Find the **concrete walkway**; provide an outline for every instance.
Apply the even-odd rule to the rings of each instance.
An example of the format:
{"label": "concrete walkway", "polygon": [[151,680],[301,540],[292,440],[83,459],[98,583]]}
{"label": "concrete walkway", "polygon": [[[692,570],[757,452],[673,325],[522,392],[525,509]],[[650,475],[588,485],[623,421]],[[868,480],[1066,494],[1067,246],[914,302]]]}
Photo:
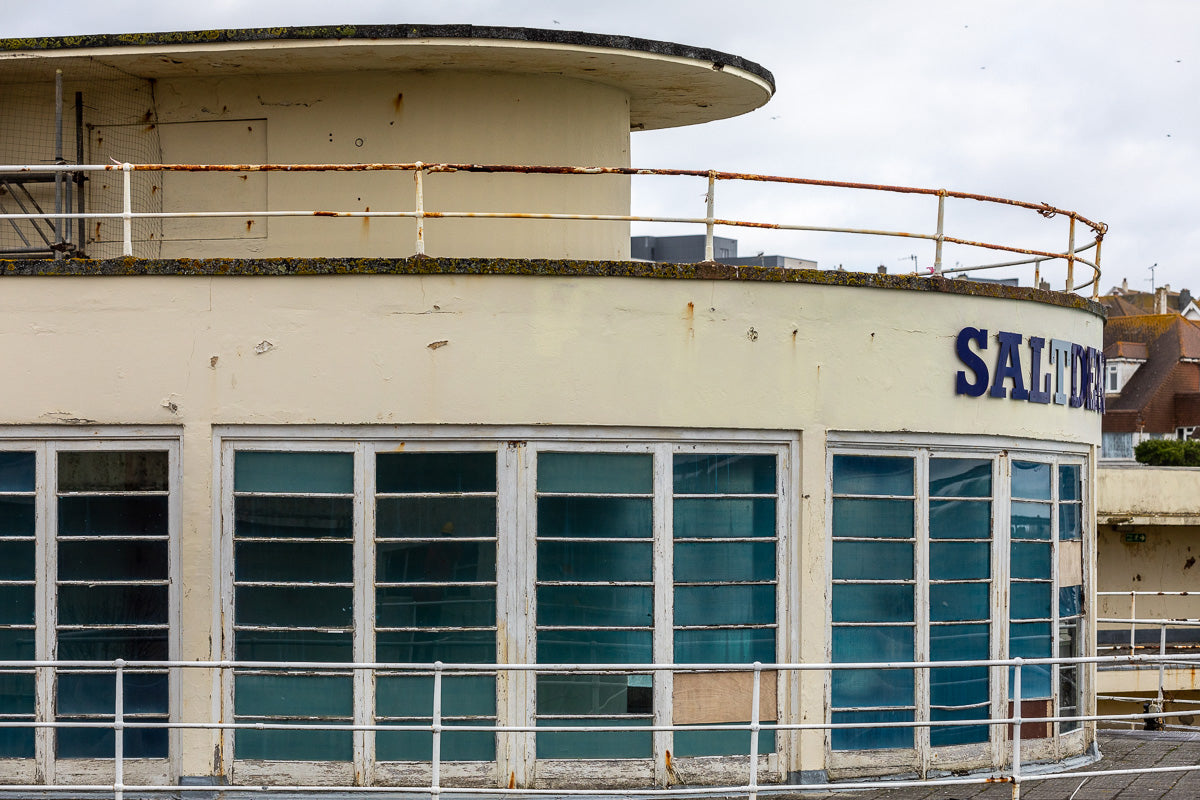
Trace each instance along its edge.
{"label": "concrete walkway", "polygon": [[[1098,738],[1102,759],[1098,762],[1044,779],[1030,780],[1022,783],[1020,797],[1025,800],[1200,800],[1200,770],[1138,775],[1115,775],[1086,778],[1076,774],[1114,769],[1168,767],[1200,764],[1200,733],[1185,732],[1099,731]],[[825,796],[852,800],[1012,800],[1012,784],[980,784],[965,786],[911,787],[862,791],[838,791]]]}

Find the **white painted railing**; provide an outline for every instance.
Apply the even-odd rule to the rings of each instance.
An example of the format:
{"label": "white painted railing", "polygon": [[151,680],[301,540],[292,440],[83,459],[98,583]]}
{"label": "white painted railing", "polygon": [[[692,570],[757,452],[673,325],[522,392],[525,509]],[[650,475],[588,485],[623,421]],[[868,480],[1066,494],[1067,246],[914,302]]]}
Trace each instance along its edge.
{"label": "white painted railing", "polygon": [[[121,219],[124,256],[133,256],[133,223],[134,219],[281,217],[413,218],[416,222],[415,254],[425,255],[425,220],[437,218],[579,220],[691,224],[705,226],[705,261],[714,260],[714,231],[717,226],[749,229],[833,233],[926,240],[935,243],[933,265],[923,275],[937,276],[1033,265],[1033,286],[1040,286],[1042,264],[1053,261],[1065,262],[1065,279],[1058,285],[1068,293],[1090,287],[1094,298],[1099,289],[1101,243],[1108,227],[1072,211],[1045,204],[939,189],[833,181],[708,170],[693,170],[599,167],[498,165],[411,162],[407,163],[309,164],[237,164],[215,165],[175,164],[46,165],[0,165],[0,176],[20,182],[20,176],[50,173],[77,176],[92,172],[118,172],[122,174],[122,209],[118,212],[0,212],[0,220],[46,220],[51,221]],[[322,209],[153,212],[134,210],[131,189],[132,172],[343,172],[396,171],[411,172],[414,177],[414,210],[353,210]],[[707,179],[704,216],[685,216],[503,212],[498,211],[437,210],[426,208],[425,176],[461,172],[591,176],[600,175],[689,177]],[[728,218],[716,216],[717,186],[722,182],[744,182],[818,187],[937,197],[936,222],[924,231],[860,228]],[[947,198],[1030,210],[1047,219],[1062,215],[1068,220],[1065,249],[1056,251],[951,236],[946,232],[945,215]],[[970,266],[944,267],[943,250],[945,243],[1025,256],[1019,260]],[[1091,278],[1076,284],[1075,266],[1091,268]],[[1080,224],[1090,231],[1090,237],[1078,231]],[[1082,254],[1095,250],[1090,260]]]}
{"label": "white painted railing", "polygon": [[[1195,657],[1171,654],[969,661],[730,665],[622,664],[453,664],[191,661],[0,661],[0,671],[68,670],[112,671],[115,694],[112,720],[56,720],[44,709],[35,720],[0,716],[0,728],[44,729],[97,728],[114,730],[113,782],[88,784],[17,784],[0,780],[0,792],[100,792],[120,800],[130,791],[141,795],[214,792],[214,785],[126,783],[126,760],[121,732],[131,729],[152,729],[230,731],[246,730],[359,731],[364,732],[427,731],[432,738],[431,780],[425,785],[399,786],[262,785],[260,780],[244,785],[223,783],[218,789],[231,792],[364,793],[388,792],[427,795],[433,800],[448,795],[478,795],[520,797],[567,793],[584,796],[612,796],[613,788],[559,790],[447,786],[442,779],[441,736],[448,730],[493,732],[497,734],[562,732],[744,730],[750,741],[744,783],[708,786],[620,788],[622,797],[673,795],[708,796],[775,794],[817,790],[960,786],[990,783],[1011,783],[1014,798],[1019,798],[1022,784],[1061,779],[1077,780],[1107,775],[1200,771],[1200,762],[1159,767],[1060,772],[1032,771],[1021,763],[1022,725],[1072,721],[1080,723],[1145,721],[1167,716],[1160,711],[1114,715],[1021,716],[1021,703],[1013,704],[1012,716],[948,721],[837,723],[762,722],[758,716],[762,673],[819,672],[872,669],[907,670],[970,666],[1013,667],[1012,695],[1020,697],[1023,668],[1044,665],[1176,665]],[[609,724],[581,726],[479,724],[446,727],[442,724],[443,676],[505,672],[615,674],[728,672],[732,669],[753,672],[754,689],[748,723],[691,725],[623,725],[616,719]],[[243,669],[316,672],[382,671],[434,675],[431,717],[429,724],[360,724],[323,722],[305,718],[303,722],[150,721],[126,714],[124,706],[124,679],[131,672],[196,669],[226,672]],[[925,780],[884,780],[843,783],[762,783],[759,773],[758,736],[763,732],[812,731],[894,728],[927,728],[968,725],[1012,726],[1006,764],[991,771]]]}

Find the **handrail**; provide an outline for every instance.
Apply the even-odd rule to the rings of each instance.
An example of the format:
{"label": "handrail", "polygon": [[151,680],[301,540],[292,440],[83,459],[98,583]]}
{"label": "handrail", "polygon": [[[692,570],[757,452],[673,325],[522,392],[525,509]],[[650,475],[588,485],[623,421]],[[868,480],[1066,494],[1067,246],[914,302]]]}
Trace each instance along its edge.
{"label": "handrail", "polygon": [[[697,224],[705,227],[705,258],[712,261],[715,226],[911,238],[935,242],[934,265],[919,275],[936,276],[964,274],[981,270],[1034,264],[1034,286],[1040,284],[1042,263],[1060,260],[1067,262],[1064,291],[1072,292],[1091,287],[1093,299],[1099,294],[1100,246],[1108,226],[1058,206],[952,190],[707,170],[459,163],[414,163],[276,164],[184,164],[0,165],[0,175],[28,175],[111,171],[123,173],[121,212],[0,213],[0,220],[60,220],[121,219],[124,256],[132,256],[132,220],[141,219],[255,217],[296,217],[413,218],[417,223],[414,252],[425,255],[424,220],[434,218],[577,220]],[[321,209],[172,212],[133,211],[130,187],[132,173],[148,171],[205,172],[332,172],[403,171],[414,173],[414,211],[354,211]],[[708,183],[704,216],[546,213],[434,210],[426,208],[425,175],[457,172],[504,174],[657,176],[705,178]],[[907,231],[774,222],[722,217],[715,214],[716,185],[724,180],[871,191],[898,194],[937,197],[937,222],[931,231]],[[945,232],[945,203],[950,198],[1032,210],[1048,220],[1061,215],[1070,221],[1066,249],[1059,252],[951,236]],[[1031,258],[999,264],[943,267],[943,245],[948,243],[994,251],[1025,255]],[[1092,278],[1076,285],[1073,272],[1076,264],[1092,268]],[[1077,223],[1091,230],[1092,241],[1076,246]],[[1092,261],[1080,255],[1095,250]]]}

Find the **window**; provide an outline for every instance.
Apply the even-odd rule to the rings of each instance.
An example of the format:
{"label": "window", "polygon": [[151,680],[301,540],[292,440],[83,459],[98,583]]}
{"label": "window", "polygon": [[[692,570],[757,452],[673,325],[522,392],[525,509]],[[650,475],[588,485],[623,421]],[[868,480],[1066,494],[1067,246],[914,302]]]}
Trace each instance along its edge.
{"label": "window", "polygon": [[1120,378],[1120,365],[1117,363],[1109,363],[1106,368],[1106,391],[1109,393],[1115,393],[1119,392],[1121,387]]}
{"label": "window", "polygon": [[[68,440],[5,444],[0,452],[0,660],[163,661],[172,657],[173,560],[175,444],[131,441],[77,443]],[[115,682],[112,668],[68,668],[53,670],[0,672],[0,719],[11,721],[47,719],[87,724],[113,721]],[[124,752],[127,758],[164,759],[169,754],[167,729],[138,725],[168,722],[171,707],[168,676],[164,670],[141,670],[134,667],[124,674]],[[112,759],[115,745],[112,729],[81,727],[42,729],[7,727],[0,729],[0,758]],[[52,707],[39,707],[38,697],[51,698]]]}
{"label": "window", "polygon": [[[672,675],[553,670],[554,665],[661,663],[731,664],[730,680],[741,680],[750,661],[774,662],[778,629],[778,545],[785,520],[786,443],[714,445],[626,441],[607,444],[569,438],[530,442],[434,439],[404,442],[238,441],[225,441],[228,558],[234,592],[229,624],[237,659],[281,662],[268,668],[237,669],[231,688],[237,723],[427,725],[432,719],[433,677],[428,668],[380,670],[372,679],[335,668],[316,672],[289,667],[287,662],[427,664],[534,662],[549,668],[528,680],[506,679],[524,701],[498,704],[499,676],[489,671],[443,675],[443,760],[464,764],[497,760],[499,738],[490,732],[452,730],[455,726],[503,724],[562,729],[515,735],[540,759],[651,759],[663,747],[676,756],[746,754],[751,737],[744,731],[685,731],[674,735],[568,730],[580,726],[724,723],[731,717],[712,720],[673,700]],[[425,762],[431,758],[431,734],[421,731],[237,730],[232,751],[239,761]],[[714,672],[673,676],[686,689],[705,689]],[[775,752],[774,736],[762,733],[760,752]],[[749,696],[733,718],[750,721]]]}
{"label": "window", "polygon": [[[854,449],[835,447],[831,455],[831,640],[833,662],[981,660],[1006,657],[1047,658],[1053,653],[1079,655],[1082,607],[1082,462],[1079,458],[1053,457],[1006,458],[1003,454],[945,448]],[[831,682],[832,721],[867,723],[928,721],[945,723],[986,718],[1003,688],[990,668],[965,666],[917,671],[870,669],[836,671]],[[832,750],[882,750],[986,744],[993,735],[988,726],[943,724],[922,728],[860,728],[832,731]],[[1023,668],[1022,699],[1059,704],[1060,714],[1076,713],[1079,704],[1078,668],[1035,665]],[[1007,653],[992,621],[1007,618]],[[1049,716],[1051,706],[1026,709],[1026,716]],[[1051,736],[1034,725],[1028,735]],[[1007,593],[997,579],[1008,573]],[[1078,726],[1063,724],[1062,733]]]}

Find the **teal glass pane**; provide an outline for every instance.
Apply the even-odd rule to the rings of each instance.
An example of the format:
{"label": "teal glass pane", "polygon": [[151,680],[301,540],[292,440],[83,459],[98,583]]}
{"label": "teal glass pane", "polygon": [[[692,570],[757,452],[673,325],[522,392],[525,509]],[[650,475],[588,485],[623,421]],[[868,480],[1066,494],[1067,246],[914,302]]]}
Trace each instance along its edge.
{"label": "teal glass pane", "polygon": [[354,457],[352,453],[325,452],[290,452],[240,451],[235,454],[234,492],[279,493],[325,493],[352,494],[354,489]]}
{"label": "teal glass pane", "polygon": [[478,664],[495,663],[497,658],[496,635],[495,630],[464,630],[460,631],[381,631],[376,634],[376,658],[378,662],[393,663],[414,663],[431,664],[438,660],[448,663],[471,663]]}
{"label": "teal glass pane", "polygon": [[375,624],[379,627],[433,627],[442,626],[465,627],[480,627],[495,626],[496,620],[495,587],[489,585],[479,586],[449,584],[438,586],[418,586],[378,587],[376,591],[376,605]]}
{"label": "teal glass pane", "polygon": [[317,717],[350,718],[353,713],[353,678],[348,675],[301,675],[237,674],[235,678],[235,714],[241,717]]}
{"label": "teal glass pane", "polygon": [[1051,500],[1051,465],[1045,463],[1014,461],[1012,465],[1011,484],[1011,497],[1033,500]]}
{"label": "teal glass pane", "polygon": [[990,497],[992,493],[992,461],[986,459],[931,458],[929,465],[929,485],[931,497]]}
{"label": "teal glass pane", "polygon": [[381,453],[377,455],[376,491],[380,493],[439,493],[494,492],[496,488],[497,454],[492,452],[450,453]]}
{"label": "teal glass pane", "polygon": [[439,538],[462,537],[496,537],[496,499],[492,497],[405,497],[401,498],[378,498],[377,503],[376,538]]}
{"label": "teal glass pane", "polygon": [[978,539],[985,540],[991,538],[991,503],[987,501],[957,500],[931,500],[929,504],[929,535],[931,539]]}
{"label": "teal glass pane", "polygon": [[1059,501],[1079,501],[1082,497],[1080,474],[1080,465],[1059,465]]}
{"label": "teal glass pane", "polygon": [[[235,732],[234,754],[236,759],[288,761],[330,761],[347,762],[353,759],[353,739],[351,731],[303,730],[264,730],[242,729]],[[350,724],[347,719],[341,724]]]}
{"label": "teal glass pane", "polygon": [[35,710],[35,676],[31,673],[2,673],[0,677],[0,714],[9,715],[33,714]]}
{"label": "teal glass pane", "polygon": [[353,538],[353,498],[290,497],[235,497],[235,538]]}
{"label": "teal glass pane", "polygon": [[1011,578],[1018,579],[1048,580],[1051,575],[1051,545],[1047,543],[1037,543],[1015,542],[1011,544],[1011,559],[1010,566]]}
{"label": "teal glass pane", "polygon": [[674,546],[674,577],[676,582],[773,581],[776,576],[775,542],[676,542]]}
{"label": "teal glass pane", "polygon": [[914,593],[912,584],[897,585],[893,584],[837,584],[832,587],[832,621],[837,622],[912,622],[914,618]]}
{"label": "teal glass pane", "polygon": [[1016,539],[1026,539],[1047,540],[1051,539],[1051,505],[1046,503],[1011,502],[1011,538]]}
{"label": "teal glass pane", "polygon": [[586,663],[648,663],[652,662],[651,632],[647,630],[600,630],[538,630],[537,635],[537,662],[543,664]]}
{"label": "teal glass pane", "polygon": [[914,516],[912,500],[836,498],[833,502],[833,524],[832,529],[834,537],[857,537],[909,539],[914,537]]}
{"label": "teal glass pane", "polygon": [[30,496],[5,496],[0,498],[0,536],[33,536],[35,528],[35,513],[34,498]]}
{"label": "teal glass pane", "polygon": [[64,580],[141,580],[164,579],[168,578],[168,545],[165,540],[153,541],[138,540],[128,541],[119,540],[105,541],[86,540],[76,541],[65,539],[58,542],[57,558],[58,578]]}
{"label": "teal glass pane", "polygon": [[0,625],[34,625],[34,587],[30,585],[15,585],[11,584],[0,584]]}
{"label": "teal glass pane", "polygon": [[880,728],[877,723],[913,722],[915,713],[911,710],[879,710],[877,711],[855,711],[835,712],[831,713],[831,723],[869,724],[870,727],[844,729],[835,729],[831,731],[831,746],[833,750],[911,749],[914,745],[914,728],[897,727],[893,728]]}
{"label": "teal glass pane", "polygon": [[[495,725],[494,718],[466,721],[443,720],[444,729],[441,734],[440,755],[442,761],[495,761],[496,733],[489,731],[454,731],[455,726],[472,725]],[[376,732],[376,758],[381,761],[419,761],[428,762],[432,760],[432,733],[425,731]],[[391,720],[390,724],[429,724],[427,720]]]}
{"label": "teal glass pane", "polygon": [[34,491],[36,479],[36,454],[32,452],[18,452],[6,451],[0,453],[0,491],[11,492]]}
{"label": "teal glass pane", "polygon": [[1080,540],[1082,535],[1081,516],[1081,505],[1072,503],[1059,505],[1059,531],[1058,535],[1060,540]]}
{"label": "teal glass pane", "polygon": [[833,672],[831,695],[833,707],[911,706],[914,702],[914,678],[912,669],[840,669]]}
{"label": "teal glass pane", "polygon": [[1036,658],[1047,658],[1052,656],[1051,639],[1051,624],[1047,622],[1037,622],[1033,623],[1011,623],[1009,627],[1009,657]]}
{"label": "teal glass pane", "polygon": [[58,491],[63,492],[100,492],[165,491],[169,488],[168,471],[168,455],[166,451],[140,451],[136,452],[114,451],[59,451],[58,456]]}
{"label": "teal glass pane", "polygon": [[650,581],[652,577],[652,560],[651,542],[597,542],[539,541],[537,545],[537,580],[542,581],[567,581],[574,582],[597,581]]}
{"label": "teal glass pane", "polygon": [[979,542],[936,541],[929,544],[930,580],[983,580],[990,577],[990,543],[985,541]]}
{"label": "teal glass pane", "polygon": [[24,629],[4,628],[0,626],[0,658],[8,660],[33,660],[35,652],[35,633],[32,628]]}
{"label": "teal glass pane", "polygon": [[353,578],[353,545],[349,542],[316,540],[299,542],[249,541],[235,542],[235,579],[239,581],[280,582],[351,582]]}
{"label": "teal glass pane", "polygon": [[[744,755],[749,752],[751,743],[749,730],[675,730],[673,755],[677,757]],[[775,731],[764,730],[759,732],[758,754],[767,756],[775,751]]]}
{"label": "teal glass pane", "polygon": [[[115,673],[83,673],[60,671],[57,676],[56,689],[56,712],[61,715],[80,715],[99,714],[113,717],[115,701]],[[126,671],[123,677],[124,691],[124,713],[133,715],[166,714],[168,710],[168,678],[165,673],[132,671]]]}
{"label": "teal glass pane", "polygon": [[[989,671],[987,667],[958,667],[930,669],[930,706],[965,706],[975,704],[983,704],[983,708],[975,709],[975,713],[981,714],[986,717],[988,713],[987,703],[989,699]],[[944,717],[949,720],[957,717]]]}
{"label": "teal glass pane", "polygon": [[985,660],[990,657],[989,623],[976,623],[974,624],[935,624],[930,626],[930,659],[934,661]]}
{"label": "teal glass pane", "polygon": [[914,575],[913,568],[913,545],[909,542],[882,542],[836,541],[832,543],[833,561],[833,578],[840,580],[912,580]]}
{"label": "teal glass pane", "polygon": [[835,455],[833,459],[833,493],[838,494],[912,496],[914,492],[914,462],[910,457]]}
{"label": "teal glass pane", "polygon": [[496,577],[496,543],[492,541],[443,541],[433,542],[389,541],[376,543],[376,577],[379,582],[461,582],[494,581]]}
{"label": "teal glass pane", "polygon": [[[985,725],[970,725],[968,726],[939,726],[930,728],[930,744],[935,747],[984,743],[989,740],[989,727]],[[989,708],[984,706],[967,709],[943,709],[931,708],[930,713],[932,721],[977,720],[986,720],[989,716]]]}
{"label": "teal glass pane", "polygon": [[57,658],[64,660],[114,660],[118,658],[130,661],[162,661],[168,658],[167,635],[165,629],[132,629],[109,628],[105,629],[57,630]]}
{"label": "teal glass pane", "polygon": [[[427,675],[380,675],[376,680],[376,715],[380,717],[431,718],[433,709],[433,691],[434,677]],[[474,716],[493,717],[496,712],[496,678],[490,675],[445,675],[442,679],[442,716]]]}
{"label": "teal glass pane", "polygon": [[648,453],[562,453],[540,452],[537,461],[537,487],[540,492],[642,494],[650,494],[653,490],[653,466],[652,455]]}
{"label": "teal glass pane", "polygon": [[910,626],[857,626],[855,627],[834,627],[832,631],[832,649],[833,661],[839,663],[864,662],[901,662],[914,660],[914,629]]}
{"label": "teal glass pane", "polygon": [[772,498],[680,498],[673,501],[673,538],[717,538],[772,537],[776,535],[776,500]]}
{"label": "teal glass pane", "polygon": [[776,607],[775,586],[769,585],[677,586],[674,590],[675,625],[757,625],[774,623]]}
{"label": "teal glass pane", "polygon": [[235,590],[236,623],[242,625],[299,626],[308,627],[339,627],[348,626],[352,624],[353,590],[348,587],[300,586],[302,587],[238,586]]}
{"label": "teal glass pane", "polygon": [[985,620],[990,617],[990,606],[989,585],[985,583],[968,583],[964,584],[934,584],[930,586],[930,608],[929,613],[931,621],[954,621]]}
{"label": "teal glass pane", "polygon": [[651,498],[630,498],[553,496],[537,498],[537,519],[538,535],[544,537],[614,538],[650,538],[653,534],[652,503]]}
{"label": "teal glass pane", "polygon": [[756,661],[763,663],[774,663],[776,659],[776,630],[772,628],[742,628],[738,629],[694,629],[674,631],[674,658],[677,663],[706,664],[751,664]]}
{"label": "teal glass pane", "polygon": [[538,586],[537,591],[537,617],[539,625],[554,626],[583,626],[600,628],[609,627],[649,626],[653,624],[652,604],[653,606],[652,587],[630,586]]}
{"label": "teal glass pane", "polygon": [[[56,754],[59,759],[113,759],[115,736],[111,729],[85,728],[67,728],[58,728],[56,735]],[[136,723],[166,723],[167,717],[147,718],[139,720],[127,720],[123,738],[124,757],[129,758],[148,758],[163,759],[167,757],[168,740],[166,727],[150,728],[139,728]],[[59,722],[72,722],[72,718],[59,718]],[[76,721],[95,722],[94,718]]]}
{"label": "teal glass pane", "polygon": [[76,536],[166,536],[168,532],[168,500],[166,496],[69,496],[58,498],[58,533],[59,537]]}
{"label": "teal glass pane", "polygon": [[235,658],[244,661],[270,661],[274,662],[309,661],[352,662],[352,641],[350,632],[235,630]]}
{"label": "teal glass pane", "polygon": [[33,540],[25,541],[0,541],[0,580],[32,580],[34,576],[35,563],[34,544]]}
{"label": "teal glass pane", "polygon": [[[1021,693],[1022,699],[1051,698],[1051,667],[1047,665],[1023,665],[1022,670],[1022,682]],[[1014,699],[1015,691],[1015,667],[1009,667],[1009,700]]]}
{"label": "teal glass pane", "polygon": [[770,455],[715,454],[675,454],[673,458],[674,494],[773,494],[776,490],[776,456]]}
{"label": "teal glass pane", "polygon": [[1015,582],[1010,584],[1010,619],[1044,619],[1051,617],[1051,584],[1047,582]]}
{"label": "teal glass pane", "polygon": [[1077,616],[1081,614],[1083,605],[1082,596],[1082,586],[1078,585],[1059,588],[1059,616],[1063,618]]}
{"label": "teal glass pane", "polygon": [[35,754],[35,732],[33,728],[0,728],[0,758],[33,758]]}
{"label": "teal glass pane", "polygon": [[542,715],[585,715],[589,714],[610,715],[641,714],[647,715],[652,713],[652,691],[651,676],[560,674],[539,674],[537,678],[537,714]]}
{"label": "teal glass pane", "polygon": [[168,587],[164,585],[67,585],[58,587],[58,625],[121,624],[167,624]]}
{"label": "teal glass pane", "polygon": [[[536,758],[541,759],[603,759],[626,758],[651,758],[652,732],[633,732],[626,730],[607,732],[539,732],[536,736]],[[596,719],[538,719],[537,726],[574,727],[609,725],[635,726],[650,725],[652,720],[629,719],[617,721],[600,718]]]}

